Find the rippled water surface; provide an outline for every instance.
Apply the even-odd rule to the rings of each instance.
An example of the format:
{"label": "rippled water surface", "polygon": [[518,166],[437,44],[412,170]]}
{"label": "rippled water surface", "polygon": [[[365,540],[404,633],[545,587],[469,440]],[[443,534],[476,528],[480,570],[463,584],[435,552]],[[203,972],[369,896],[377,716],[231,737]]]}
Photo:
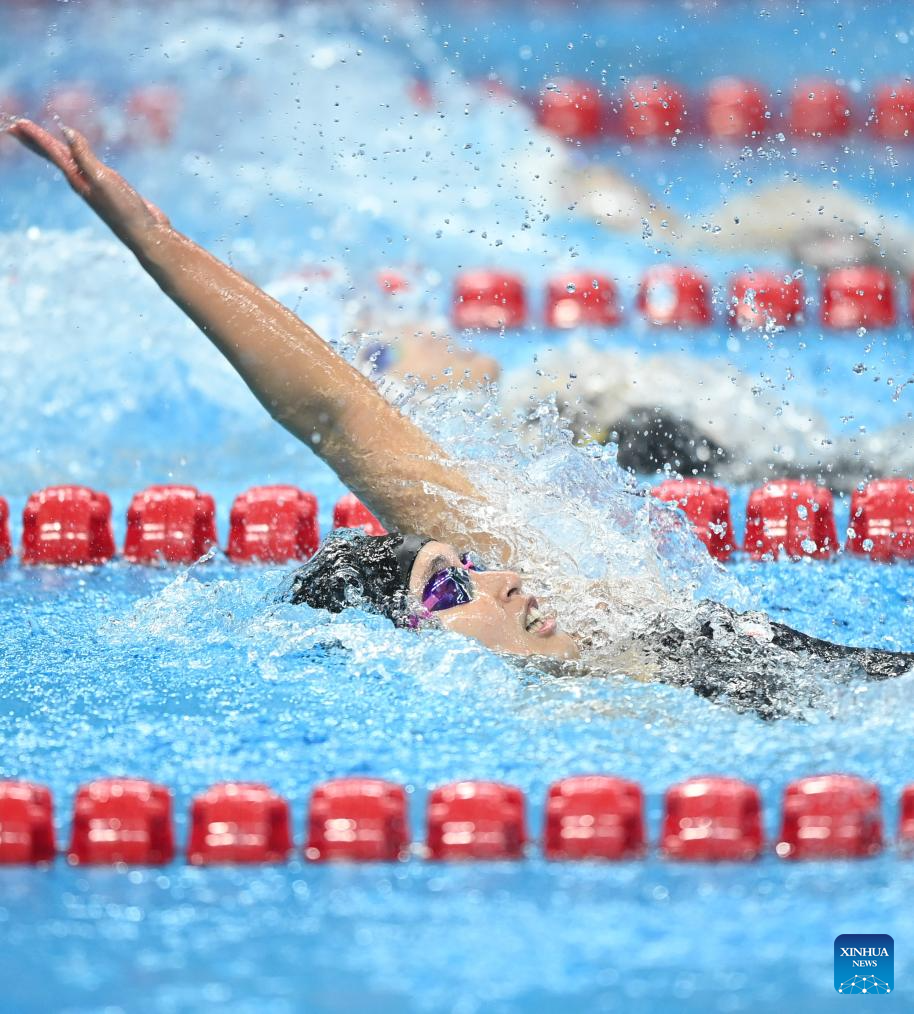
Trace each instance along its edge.
{"label": "rippled water surface", "polygon": [[[274,290],[332,340],[373,300],[375,268],[407,262],[421,282],[420,310],[444,310],[455,270],[492,261],[521,271],[536,291],[552,271],[588,261],[617,276],[629,307],[640,270],[660,257],[658,243],[607,235],[551,204],[545,185],[562,145],[539,131],[522,104],[491,104],[471,82],[490,71],[531,92],[558,72],[617,78],[661,69],[695,87],[719,70],[751,71],[774,90],[809,70],[846,78],[858,96],[908,65],[909,16],[899,7],[736,5],[725,11],[636,4],[559,16],[554,5],[427,5],[160,4],[155,22],[132,5],[66,4],[18,15],[0,39],[0,85],[21,91],[33,108],[47,89],[70,79],[90,80],[110,110],[136,82],[164,79],[183,90],[186,114],[173,144],[140,152],[112,143],[109,157],[186,231]],[[518,669],[462,639],[436,631],[420,638],[358,612],[334,619],[276,603],[283,570],[231,567],[217,559],[183,571],[110,566],[90,572],[0,570],[0,775],[28,777],[52,787],[63,842],[75,786],[96,776],[128,772],[172,787],[182,843],[191,796],[218,779],[264,780],[291,799],[299,840],[308,790],[323,778],[363,772],[406,783],[418,840],[428,789],[457,777],[503,778],[528,792],[532,832],[539,834],[544,790],[552,779],[588,770],[619,773],[645,785],[651,839],[657,837],[663,789],[676,780],[706,771],[736,774],[760,785],[772,837],[785,782],[816,770],[852,770],[880,783],[890,830],[900,787],[914,779],[911,677],[840,692],[835,716],[767,724],[675,689],[613,677],[558,679]],[[891,851],[875,861],[790,866],[769,857],[750,867],[675,867],[656,859],[610,867],[545,864],[532,852],[526,863],[452,868],[412,861],[395,867],[214,870],[5,870],[0,877],[0,1007],[16,1011],[175,1010],[553,1010],[581,1003],[600,1010],[832,1010],[832,939],[841,932],[889,932],[896,938],[896,995],[879,1001],[892,1010],[911,1005],[912,870]],[[17,518],[31,489],[70,480],[111,492],[119,540],[130,492],[154,481],[190,481],[217,496],[223,545],[231,497],[253,483],[292,481],[319,494],[323,531],[342,488],[326,469],[267,418],[240,382],[44,166],[0,154],[0,382],[4,403],[0,488]],[[764,339],[715,327],[693,335],[659,336],[631,323],[596,344],[732,361],[772,397],[819,412],[834,436],[907,424],[913,366],[909,327],[878,335],[825,335],[812,319],[803,331]],[[911,571],[842,558],[832,565],[733,565],[725,576],[680,537],[664,553],[665,581],[760,605],[785,622],[831,639],[914,651]],[[910,197],[910,156],[865,146],[814,153],[783,150],[759,163],[693,146],[638,154],[603,151],[686,214],[787,170],[841,185],[903,219]],[[627,567],[663,542],[611,462],[587,459],[558,440],[517,479],[518,496],[570,490],[565,547],[593,517],[593,556]],[[536,329],[477,342],[511,368],[536,370],[534,357],[568,338]],[[497,463],[500,454],[455,411],[435,423],[470,453]],[[761,253],[701,257],[718,283]],[[409,103],[415,77],[430,82],[440,103],[431,109]],[[748,52],[727,40],[749,28],[760,41]]]}

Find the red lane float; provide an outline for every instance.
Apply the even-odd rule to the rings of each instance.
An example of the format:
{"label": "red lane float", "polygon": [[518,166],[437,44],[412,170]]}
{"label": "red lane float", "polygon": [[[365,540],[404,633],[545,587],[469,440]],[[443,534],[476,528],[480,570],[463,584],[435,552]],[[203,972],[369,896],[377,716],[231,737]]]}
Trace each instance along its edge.
{"label": "red lane float", "polygon": [[765,133],[768,128],[767,101],[760,87],[754,83],[737,77],[722,77],[712,81],[707,90],[705,116],[708,135],[715,140],[740,144]]}
{"label": "red lane float", "polygon": [[569,141],[592,141],[602,134],[606,115],[603,101],[597,88],[587,83],[570,79],[559,79],[540,93],[536,114],[538,123],[552,133]]}
{"label": "red lane float", "polygon": [[667,81],[641,76],[627,86],[622,97],[621,108],[621,123],[624,134],[630,139],[640,141],[668,141],[679,136],[684,132],[687,113],[684,98],[680,89]]}
{"label": "red lane float", "polygon": [[547,793],[543,851],[548,860],[598,859],[619,860],[640,858],[646,849],[642,791],[638,784],[621,778],[593,775],[566,778],[552,784]]}
{"label": "red lane float", "polygon": [[381,291],[388,294],[393,295],[408,291],[412,288],[412,284],[406,274],[402,271],[395,269],[384,269],[377,272],[376,277],[377,284]]}
{"label": "red lane float", "polygon": [[234,562],[247,562],[251,561],[277,563],[311,558],[319,546],[318,506],[316,497],[293,486],[279,485],[255,487],[236,497],[230,513],[230,532],[225,555]]}
{"label": "red lane float", "polygon": [[479,269],[462,273],[455,279],[453,314],[455,326],[462,329],[474,329],[495,330],[517,328],[525,324],[527,317],[527,307],[523,280],[517,275],[502,271]]}
{"label": "red lane float", "polygon": [[105,131],[102,114],[102,106],[99,98],[89,83],[73,82],[56,88],[48,94],[45,105],[46,117],[78,130],[84,134],[90,145],[97,146],[105,140]]}
{"label": "red lane float", "polygon": [[742,273],[734,277],[731,283],[731,295],[729,313],[729,318],[742,328],[765,328],[771,324],[784,327],[795,323],[803,313],[804,297],[802,282],[797,278],[787,277],[770,271],[760,270]]}
{"label": "red lane float", "polygon": [[153,563],[159,561],[190,564],[197,560],[216,544],[215,505],[212,496],[200,493],[194,486],[174,485],[154,485],[134,495],[127,513],[127,526],[123,556],[132,563]]}
{"label": "red lane float", "polygon": [[846,89],[834,82],[822,79],[808,79],[797,84],[790,99],[789,122],[792,133],[808,139],[818,140],[843,138],[849,134],[851,126],[851,101]]}
{"label": "red lane float", "polygon": [[293,848],[289,804],[271,789],[261,784],[230,782],[215,785],[194,799],[191,808],[191,826],[186,858],[193,866],[223,863],[273,863],[285,861]]}
{"label": "red lane float", "polygon": [[81,486],[51,486],[29,496],[23,516],[22,563],[32,565],[92,565],[104,563],[114,555],[115,549],[111,517],[111,504],[107,495]]}
{"label": "red lane float", "polygon": [[547,326],[557,328],[572,328],[580,326],[611,326],[617,324],[621,319],[617,288],[612,280],[603,274],[588,272],[569,272],[548,281],[546,296],[545,321]]}
{"label": "red lane float", "polygon": [[125,139],[130,143],[136,145],[166,145],[172,140],[177,126],[182,104],[181,94],[176,88],[163,84],[153,84],[138,88],[129,95],[125,104]]}
{"label": "red lane float", "polygon": [[896,323],[896,311],[892,276],[885,270],[871,266],[857,266],[835,269],[828,273],[823,282],[821,312],[823,323],[837,329],[845,329],[889,327]]}
{"label": "red lane float", "polygon": [[[68,858],[71,864],[163,865],[175,857],[169,789],[140,779],[106,777],[78,788]],[[833,859],[872,856],[884,847],[880,791],[874,784],[852,774],[826,774],[799,779],[786,786],[776,854],[785,859]],[[545,802],[543,853],[549,860],[638,859],[646,852],[642,789],[637,783],[608,775],[571,776],[551,784]],[[732,777],[693,777],[666,790],[659,846],[663,858],[687,861],[751,860],[765,847],[758,788]],[[350,777],[333,780],[316,787],[309,807],[305,856],[311,860],[393,861],[405,858],[410,850],[404,788],[377,778]],[[283,862],[293,849],[288,803],[265,784],[221,783],[194,798],[186,855],[190,864]],[[426,855],[432,859],[522,859],[527,838],[524,795],[519,789],[496,782],[466,781],[440,787],[429,794]],[[46,787],[22,781],[0,781],[0,864],[49,863],[55,856],[52,796]],[[914,786],[905,786],[900,798],[898,841],[903,854],[914,853]]]}
{"label": "red lane float", "polygon": [[53,821],[53,805],[50,791],[44,786],[22,781],[0,781],[0,864],[32,864],[54,860],[56,849]]}
{"label": "red lane float", "polygon": [[873,100],[872,130],[877,137],[888,142],[901,141],[910,141],[914,136],[914,84],[908,81],[902,81],[895,83],[885,84],[878,89]]}
{"label": "red lane float", "polygon": [[758,791],[754,786],[735,778],[709,776],[690,779],[668,789],[665,796],[664,815],[660,844],[661,851],[667,858],[686,861],[740,861],[757,859],[764,845],[761,817],[761,804]]}
{"label": "red lane float", "polygon": [[422,109],[433,109],[436,103],[434,91],[430,83],[427,79],[417,78],[410,82],[407,88],[407,94],[415,107]]}
{"label": "red lane float", "polygon": [[520,94],[503,81],[493,72],[487,77],[474,79],[470,82],[474,88],[482,92],[491,100],[498,103],[511,104],[517,104],[520,100]]}
{"label": "red lane float", "polygon": [[0,115],[13,118],[25,115],[26,111],[26,105],[21,95],[13,91],[0,87]]}
{"label": "red lane float", "polygon": [[647,270],[640,284],[637,299],[637,308],[650,323],[661,326],[698,327],[707,325],[712,321],[711,298],[711,285],[705,277],[692,268],[669,265],[658,265]]}
{"label": "red lane float", "polygon": [[524,796],[520,789],[502,783],[483,781],[461,781],[437,788],[429,795],[427,813],[427,853],[429,858],[436,860],[522,859],[527,839]]}
{"label": "red lane float", "polygon": [[908,857],[914,854],[914,784],[910,784],[904,787],[900,799],[898,833],[898,843],[901,850]]}
{"label": "red lane float", "polygon": [[353,777],[332,780],[317,787],[312,794],[309,812],[305,857],[313,861],[341,860],[350,861],[395,861],[405,858],[409,849],[406,794],[402,786],[375,778]]}
{"label": "red lane float", "polygon": [[897,559],[914,560],[914,481],[907,479],[883,479],[869,482],[863,490],[855,490],[852,495],[846,548],[856,554],[869,556],[873,561],[890,562]]}
{"label": "red lane float", "polygon": [[4,498],[0,497],[0,563],[11,557],[13,552],[9,526],[9,508],[8,503]]}
{"label": "red lane float", "polygon": [[707,547],[712,556],[722,561],[728,560],[737,546],[730,514],[730,498],[727,490],[702,479],[689,478],[681,480],[667,480],[652,489],[652,495],[665,502],[676,503],[693,525],[699,538]]}
{"label": "red lane float", "polygon": [[333,517],[333,529],[350,528],[361,528],[368,536],[379,536],[387,534],[386,530],[377,519],[358,499],[354,494],[350,493],[343,496],[334,506]]}
{"label": "red lane float", "polygon": [[882,849],[883,839],[880,792],[876,785],[854,775],[832,774],[804,778],[790,783],[784,792],[783,820],[776,852],[782,858],[795,860],[808,859],[858,858],[874,855]]}
{"label": "red lane float", "polygon": [[782,554],[793,559],[808,557],[823,559],[835,554],[838,544],[835,524],[833,498],[830,491],[809,481],[799,480],[781,480],[768,483],[750,493],[747,507],[744,549],[756,561],[765,558],[776,559]]}
{"label": "red lane float", "polygon": [[79,788],[75,799],[72,835],[67,857],[70,864],[126,864],[159,865],[170,862],[174,856],[174,847],[170,791],[165,787],[142,779],[108,778],[92,782]]}

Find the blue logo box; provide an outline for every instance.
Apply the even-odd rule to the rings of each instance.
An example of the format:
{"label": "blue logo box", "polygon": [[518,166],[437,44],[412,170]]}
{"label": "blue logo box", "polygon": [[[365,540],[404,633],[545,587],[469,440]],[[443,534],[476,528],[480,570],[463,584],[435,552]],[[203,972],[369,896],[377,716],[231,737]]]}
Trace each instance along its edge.
{"label": "blue logo box", "polygon": [[841,934],[834,941],[834,983],[837,993],[858,995],[863,994],[874,995],[887,994],[894,991],[894,942],[892,937],[886,934]]}

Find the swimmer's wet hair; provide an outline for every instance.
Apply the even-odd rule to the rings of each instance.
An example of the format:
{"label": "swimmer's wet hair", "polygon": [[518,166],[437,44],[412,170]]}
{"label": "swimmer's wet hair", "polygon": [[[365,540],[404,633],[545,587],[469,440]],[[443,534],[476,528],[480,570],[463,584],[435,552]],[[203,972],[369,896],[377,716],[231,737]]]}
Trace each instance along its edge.
{"label": "swimmer's wet hair", "polygon": [[337,613],[351,607],[363,608],[387,617],[400,626],[408,626],[410,622],[408,595],[410,573],[417,554],[428,539],[397,534],[381,536],[368,536],[357,530],[341,529],[330,534],[313,557],[293,574],[290,588],[284,599],[295,604],[303,604]]}

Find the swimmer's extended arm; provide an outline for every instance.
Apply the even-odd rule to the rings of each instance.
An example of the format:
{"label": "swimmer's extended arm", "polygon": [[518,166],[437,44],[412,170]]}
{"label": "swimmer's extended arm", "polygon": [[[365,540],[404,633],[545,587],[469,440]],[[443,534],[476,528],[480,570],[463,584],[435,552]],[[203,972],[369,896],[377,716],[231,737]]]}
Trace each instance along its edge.
{"label": "swimmer's extended arm", "polygon": [[468,537],[483,552],[506,558],[507,548],[478,531],[481,496],[467,476],[433,440],[379,395],[370,382],[335,353],[311,328],[249,281],[171,227],[166,215],[139,195],[118,173],[98,160],[81,134],[65,128],[65,144],[28,120],[18,120],[8,128],[21,142],[59,167],[70,184],[131,251],[159,286],[197,325],[233,365],[272,417],[315,451],[389,528],[424,534],[444,542],[466,544]]}

